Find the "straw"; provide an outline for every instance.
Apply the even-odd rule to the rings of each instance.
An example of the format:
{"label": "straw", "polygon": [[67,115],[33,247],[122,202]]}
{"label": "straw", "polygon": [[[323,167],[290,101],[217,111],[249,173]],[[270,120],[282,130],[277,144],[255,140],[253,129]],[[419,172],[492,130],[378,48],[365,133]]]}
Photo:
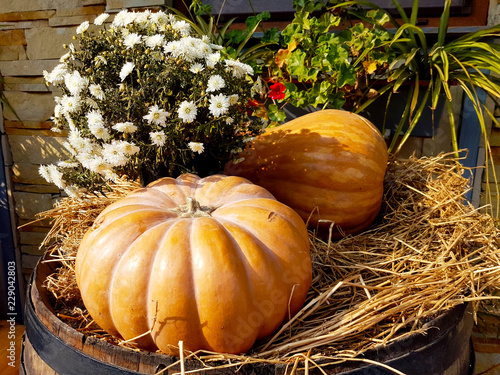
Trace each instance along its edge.
{"label": "straw", "polygon": [[[390,161],[386,175],[384,199],[379,216],[370,229],[360,234],[332,241],[310,234],[311,254],[313,265],[313,283],[303,308],[271,337],[255,345],[250,352],[240,355],[198,352],[186,356],[200,361],[202,371],[215,368],[212,364],[229,367],[251,363],[287,364],[292,373],[324,367],[328,363],[363,360],[358,356],[370,349],[382,346],[417,332],[425,332],[427,323],[447,310],[465,302],[471,302],[474,314],[481,308],[495,309],[494,300],[500,296],[500,231],[493,218],[468,204],[464,198],[470,182],[463,176],[464,168],[452,154],[441,154],[435,157]],[[107,197],[66,198],[60,201],[53,210],[43,213],[40,217],[54,219],[54,226],[46,241],[48,252],[61,262],[61,268],[44,283],[53,297],[54,305],[62,320],[81,329],[88,326],[88,333],[96,332],[96,324],[88,325],[90,318],[81,302],[74,277],[74,260],[78,245],[85,231],[103,208],[135,189],[138,185],[123,182]],[[120,341],[100,332],[100,337],[116,343]]]}

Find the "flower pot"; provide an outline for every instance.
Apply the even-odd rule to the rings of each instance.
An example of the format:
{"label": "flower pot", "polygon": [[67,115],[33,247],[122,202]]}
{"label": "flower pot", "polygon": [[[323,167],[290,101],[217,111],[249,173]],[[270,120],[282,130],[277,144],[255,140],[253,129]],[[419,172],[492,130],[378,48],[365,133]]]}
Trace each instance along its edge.
{"label": "flower pot", "polygon": [[[393,93],[388,104],[389,96],[389,92],[385,93],[359,114],[370,120],[380,130],[390,131],[391,135],[395,133],[404,111],[408,96],[414,87],[408,85],[404,85],[399,88],[397,93]],[[430,110],[431,103],[430,98],[423,112],[411,135],[415,137],[433,137],[436,133],[445,105],[446,96],[441,94],[434,111]],[[419,106],[425,94],[426,87],[420,87],[417,106]],[[403,135],[408,128],[408,121],[402,129]],[[385,128],[384,125],[384,118],[385,120]]]}
{"label": "flower pot", "polygon": [[[20,375],[94,375],[98,374],[123,375],[153,374],[176,362],[178,358],[156,353],[128,349],[91,337],[86,336],[61,321],[50,304],[47,291],[42,285],[45,278],[53,272],[57,264],[53,262],[39,263],[29,284],[26,305],[26,332],[23,344]],[[363,357],[376,362],[384,363],[409,375],[433,374],[464,375],[472,374],[474,366],[474,357],[470,340],[473,322],[471,314],[463,304],[444,312],[426,324],[425,334],[415,333],[365,353]],[[322,367],[327,374],[359,375],[364,374],[393,374],[393,372],[375,364],[354,361]],[[286,364],[251,363],[238,367],[238,374],[287,374],[290,370]],[[185,364],[185,371],[202,369],[200,361],[187,360]],[[201,373],[234,374],[235,368],[230,367]],[[168,373],[180,372],[180,364],[168,369]],[[310,368],[310,374],[321,374],[318,369]]]}

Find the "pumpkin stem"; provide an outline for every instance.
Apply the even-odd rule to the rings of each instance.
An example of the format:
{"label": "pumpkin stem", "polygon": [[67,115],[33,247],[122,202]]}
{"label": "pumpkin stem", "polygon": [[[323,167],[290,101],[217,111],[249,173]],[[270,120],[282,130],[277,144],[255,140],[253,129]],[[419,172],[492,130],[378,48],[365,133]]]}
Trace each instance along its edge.
{"label": "pumpkin stem", "polygon": [[191,218],[200,217],[209,217],[211,213],[214,209],[210,207],[202,206],[192,197],[188,197],[185,205],[181,205],[174,211],[181,217],[187,217]]}

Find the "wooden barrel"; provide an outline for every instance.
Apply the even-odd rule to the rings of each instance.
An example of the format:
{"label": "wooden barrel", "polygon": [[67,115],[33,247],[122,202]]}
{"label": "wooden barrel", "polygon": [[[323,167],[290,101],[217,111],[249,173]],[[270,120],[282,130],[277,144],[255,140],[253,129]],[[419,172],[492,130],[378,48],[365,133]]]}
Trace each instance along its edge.
{"label": "wooden barrel", "polygon": [[[20,375],[129,375],[154,374],[177,362],[177,358],[161,354],[142,351],[136,351],[111,344],[95,338],[85,336],[58,319],[50,303],[45,289],[42,284],[46,277],[54,271],[55,263],[39,263],[30,281],[25,309],[25,323],[26,331],[23,344]],[[474,366],[474,358],[471,337],[473,323],[472,315],[463,304],[445,312],[427,324],[426,334],[411,334],[388,345],[366,352],[363,358],[390,366],[408,375],[466,375],[473,374]],[[309,374],[340,374],[345,375],[382,374],[393,375],[392,371],[378,365],[352,361],[341,364],[324,366],[321,371],[316,368],[309,368]],[[271,374],[278,375],[290,373],[290,369],[287,365],[273,364],[249,364],[240,367],[211,370],[204,369],[200,374],[250,374]],[[199,361],[189,360],[185,362],[185,371],[198,369],[202,367]],[[181,370],[178,364],[161,373],[172,374]]]}

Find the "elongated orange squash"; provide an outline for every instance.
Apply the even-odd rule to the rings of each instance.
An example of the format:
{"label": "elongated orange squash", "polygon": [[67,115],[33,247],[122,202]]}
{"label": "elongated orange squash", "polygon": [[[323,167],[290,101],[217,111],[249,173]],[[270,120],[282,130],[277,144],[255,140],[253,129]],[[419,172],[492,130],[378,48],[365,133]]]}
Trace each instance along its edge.
{"label": "elongated orange squash", "polygon": [[370,122],[361,116],[341,110],[323,110],[304,115],[282,125],[268,130],[252,142],[251,146],[242,151],[238,156],[245,159],[238,163],[229,162],[225,167],[225,174],[244,177],[268,190],[280,201],[294,209],[313,228],[324,232],[337,226],[346,234],[357,233],[369,227],[380,210],[383,193],[383,184],[388,158],[387,148],[383,138],[377,128]]}
{"label": "elongated orange squash", "polygon": [[167,354],[178,355],[176,347],[181,340],[185,349],[193,351],[201,349],[219,352],[238,353],[248,351],[256,340],[270,335],[287,319],[301,308],[309,289],[312,276],[308,234],[305,224],[296,212],[278,201],[267,191],[243,178],[219,175],[202,178],[185,173],[176,179],[164,178],[156,181],[107,207],[99,216],[80,244],[76,261],[76,276],[84,304],[95,321],[110,334],[137,342],[143,348],[153,350],[160,349]]}

